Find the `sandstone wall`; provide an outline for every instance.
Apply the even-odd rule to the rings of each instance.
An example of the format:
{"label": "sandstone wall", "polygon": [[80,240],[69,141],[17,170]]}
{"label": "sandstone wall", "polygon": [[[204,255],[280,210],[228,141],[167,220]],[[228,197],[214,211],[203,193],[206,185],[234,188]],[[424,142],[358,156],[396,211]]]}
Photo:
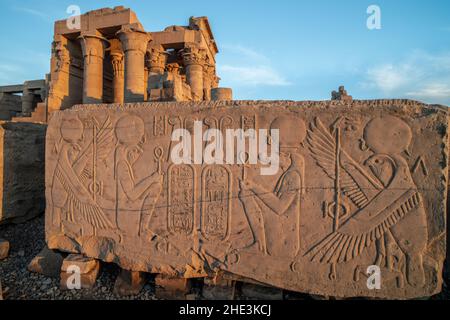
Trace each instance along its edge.
{"label": "sandstone wall", "polygon": [[44,181],[45,140],[46,125],[29,123],[0,122],[0,179],[1,183],[0,204],[0,223],[10,222],[19,223],[43,213],[45,209],[45,185]]}
{"label": "sandstone wall", "polygon": [[[222,270],[285,289],[323,295],[352,297],[357,296],[400,298],[422,297],[440,292],[442,283],[442,270],[446,246],[447,154],[447,112],[442,108],[407,100],[356,101],[295,102],[243,101],[204,103],[142,103],[119,105],[85,105],[53,113],[49,124],[46,142],[46,235],[49,248],[82,253],[90,257],[117,263],[124,269],[188,277],[200,277]],[[263,164],[173,164],[170,155],[176,143],[170,141],[172,132],[179,127],[194,133],[194,120],[202,121],[202,129],[280,129],[280,169],[275,175],[261,176]],[[379,266],[383,283],[378,291],[367,288],[367,268],[373,265]]]}

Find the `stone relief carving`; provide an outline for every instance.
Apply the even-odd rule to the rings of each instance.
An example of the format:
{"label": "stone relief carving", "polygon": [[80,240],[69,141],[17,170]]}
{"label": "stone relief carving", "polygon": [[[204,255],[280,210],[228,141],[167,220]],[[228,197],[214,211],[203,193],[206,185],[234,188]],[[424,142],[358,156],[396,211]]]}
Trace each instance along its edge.
{"label": "stone relief carving", "polygon": [[[371,101],[358,106],[362,114],[349,117],[345,105],[334,114],[320,105],[297,108],[302,103],[247,106],[243,109],[216,102],[214,115],[206,108],[192,108],[185,104],[136,104],[115,109],[98,106],[92,109],[85,106],[57,113],[50,124],[47,152],[48,164],[47,177],[50,199],[47,213],[53,222],[47,237],[62,235],[80,243],[83,251],[83,237],[89,237],[89,248],[98,241],[99,258],[116,255],[127,268],[151,272],[167,270],[188,276],[223,270],[287,289],[343,296],[412,297],[436,291],[443,260],[435,246],[445,244],[440,240],[446,226],[438,216],[444,215],[446,168],[441,165],[446,152],[442,126],[446,126],[446,114],[423,105],[411,106],[416,114],[425,107],[434,112],[418,121],[403,109],[392,106],[378,112],[373,111]],[[273,176],[261,176],[258,169],[265,164],[249,164],[248,148],[242,155],[241,164],[173,164],[170,154],[175,142],[170,141],[174,129],[184,128],[193,133],[194,120],[202,120],[204,129],[278,129],[280,133],[279,171]],[[386,287],[378,293],[366,288],[367,267],[373,265],[381,267]],[[109,239],[110,247],[102,247],[102,239]],[[437,186],[431,192],[425,185]],[[422,148],[425,144],[429,146],[425,153]]]}
{"label": "stone relief carving", "polygon": [[76,117],[62,121],[60,131],[61,137],[60,141],[55,145],[53,151],[57,154],[58,160],[53,177],[52,190],[52,194],[53,212],[52,221],[58,225],[64,222],[82,224],[86,224],[92,226],[94,235],[97,229],[111,228],[113,225],[97,202],[96,199],[97,194],[101,192],[101,183],[96,181],[96,162],[98,158],[97,147],[100,152],[100,158],[106,144],[104,142],[102,150],[102,141],[107,143],[108,138],[104,136],[104,127],[98,135],[94,126],[94,135],[92,140],[84,150],[80,144],[82,142],[84,131],[84,124]]}
{"label": "stone relief carving", "polygon": [[[361,167],[340,145],[340,128],[336,125],[330,133],[318,118],[312,125],[308,135],[311,151],[316,162],[335,182],[335,201],[333,205],[333,232],[322,240],[307,253],[311,260],[332,264],[332,278],[335,279],[335,264],[345,262],[356,257],[375,242],[377,251],[376,265],[392,268],[389,249],[394,242],[406,257],[406,278],[411,285],[420,286],[424,284],[423,255],[427,241],[427,225],[425,211],[421,195],[411,176],[411,172],[402,154],[409,146],[413,137],[411,130],[407,124],[397,117],[386,116],[371,119],[364,129],[364,138],[368,147],[373,153]],[[349,198],[357,207],[356,212],[348,214],[341,212],[341,195]],[[415,232],[411,232],[412,227]]]}

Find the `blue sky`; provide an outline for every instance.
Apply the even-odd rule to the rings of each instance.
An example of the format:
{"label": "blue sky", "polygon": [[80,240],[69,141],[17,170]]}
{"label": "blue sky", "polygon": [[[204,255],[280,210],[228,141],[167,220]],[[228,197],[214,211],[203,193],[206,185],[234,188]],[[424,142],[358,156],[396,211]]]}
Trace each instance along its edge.
{"label": "blue sky", "polygon": [[[251,0],[142,1],[28,0],[0,0],[2,48],[0,52],[0,85],[22,82],[26,80],[42,78],[49,70],[50,50],[54,20],[67,18],[66,8],[71,4],[79,5],[83,12],[104,7],[123,5],[134,10],[147,31],[158,31],[170,25],[186,25],[189,16],[208,16],[220,50],[217,59],[219,75],[222,79],[221,86],[233,87],[235,99],[269,99],[320,100],[329,99],[330,92],[342,84],[356,99],[391,98],[409,98],[431,103],[450,104],[450,0],[421,1],[417,0],[350,0],[342,1],[320,0],[316,1],[282,0],[277,1]],[[366,26],[368,5],[377,4],[381,10],[381,30],[369,30]]]}

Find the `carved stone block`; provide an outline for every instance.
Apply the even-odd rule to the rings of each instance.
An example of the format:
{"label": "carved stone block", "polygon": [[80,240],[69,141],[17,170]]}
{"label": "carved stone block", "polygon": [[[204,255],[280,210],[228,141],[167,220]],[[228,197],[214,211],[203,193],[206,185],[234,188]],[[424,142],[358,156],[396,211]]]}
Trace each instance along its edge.
{"label": "carved stone block", "polygon": [[[120,105],[84,105],[53,113],[49,123],[46,144],[46,237],[51,248],[71,251],[108,262],[115,262],[125,269],[188,278],[208,276],[224,271],[281,289],[318,295],[338,297],[412,298],[433,295],[441,290],[443,261],[445,257],[448,137],[447,109],[408,100],[334,101],[317,102],[267,101],[242,101],[141,103]],[[193,161],[176,164],[172,155],[180,151],[180,143],[170,138],[177,132],[188,132],[191,139],[182,146],[183,152],[192,149]],[[223,150],[210,148],[211,136],[223,138]],[[207,151],[216,162],[206,164]],[[240,138],[244,140],[245,149],[235,142]],[[279,154],[278,162],[268,156]],[[232,135],[241,129],[249,133]],[[233,147],[225,148],[228,143],[235,143]],[[267,155],[260,149],[266,145]]]}

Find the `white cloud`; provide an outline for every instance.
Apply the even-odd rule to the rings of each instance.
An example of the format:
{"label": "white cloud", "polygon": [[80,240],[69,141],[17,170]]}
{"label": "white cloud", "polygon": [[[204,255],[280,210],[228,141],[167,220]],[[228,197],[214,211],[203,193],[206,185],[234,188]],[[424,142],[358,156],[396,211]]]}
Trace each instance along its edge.
{"label": "white cloud", "polygon": [[380,88],[383,92],[389,92],[398,88],[406,83],[407,81],[404,76],[405,72],[407,72],[404,67],[399,68],[395,67],[391,64],[384,65],[368,69],[367,73],[367,77],[373,81],[367,85],[368,87],[373,86]]}
{"label": "white cloud", "polygon": [[435,55],[419,51],[415,51],[405,58],[402,62],[381,64],[367,69],[364,80],[361,84],[362,88],[379,91],[384,95],[391,97],[405,97],[413,99],[423,100],[427,102],[450,104],[450,53]]}
{"label": "white cloud", "polygon": [[218,67],[220,76],[224,79],[227,79],[228,81],[237,85],[246,86],[255,86],[259,85],[272,86],[286,86],[292,84],[270,67],[264,66],[257,66],[251,67],[223,65]]}
{"label": "white cloud", "polygon": [[450,84],[436,83],[431,83],[415,91],[405,93],[409,96],[413,96],[418,97],[425,99],[429,99],[438,98],[447,99],[448,102],[450,102]]}
{"label": "white cloud", "polygon": [[50,16],[44,12],[34,9],[30,8],[20,7],[14,7],[13,9],[16,11],[27,13],[27,14],[32,15],[41,19],[47,22],[52,22],[52,20]]}
{"label": "white cloud", "polygon": [[237,87],[271,86],[287,86],[292,84],[273,67],[269,58],[263,54],[251,48],[240,45],[228,45],[226,44],[220,47],[223,50],[221,58],[227,60],[217,64],[219,75],[222,79],[222,82],[228,86]]}
{"label": "white cloud", "polygon": [[252,61],[256,63],[262,63],[266,64],[270,63],[269,59],[267,57],[260,53],[250,48],[242,46],[243,45],[230,45],[226,44],[220,47],[223,49],[227,52],[240,55],[243,59],[247,59]]}

